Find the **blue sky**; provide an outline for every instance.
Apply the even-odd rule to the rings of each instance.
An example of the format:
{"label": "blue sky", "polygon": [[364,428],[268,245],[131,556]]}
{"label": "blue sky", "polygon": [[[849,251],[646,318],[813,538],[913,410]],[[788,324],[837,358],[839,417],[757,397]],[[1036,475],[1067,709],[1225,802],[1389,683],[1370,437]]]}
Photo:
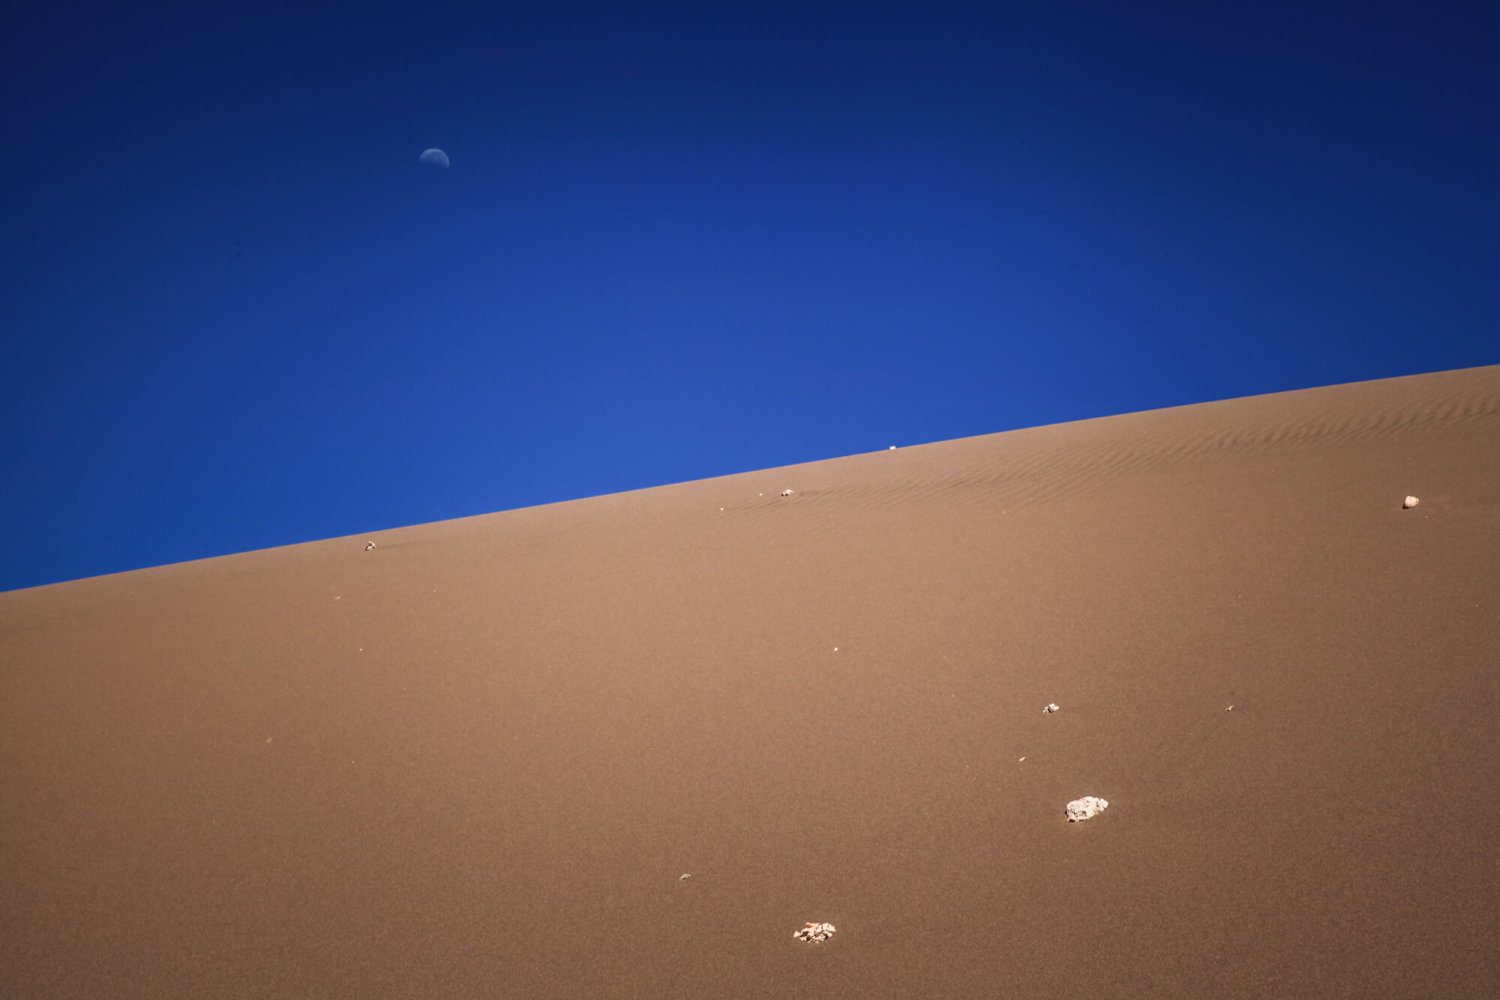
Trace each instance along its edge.
{"label": "blue sky", "polygon": [[[0,589],[1040,424],[1251,394],[1500,362],[1500,17],[1493,4],[1260,2],[1219,4],[345,3],[59,3],[5,15],[0,314]],[[428,146],[448,151],[449,170],[418,162]]]}

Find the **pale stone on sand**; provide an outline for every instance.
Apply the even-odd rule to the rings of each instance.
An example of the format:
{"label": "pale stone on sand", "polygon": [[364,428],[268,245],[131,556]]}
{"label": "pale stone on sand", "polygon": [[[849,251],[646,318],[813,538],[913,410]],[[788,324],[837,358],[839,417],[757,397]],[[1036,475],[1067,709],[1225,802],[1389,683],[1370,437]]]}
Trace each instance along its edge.
{"label": "pale stone on sand", "polygon": [[1420,502],[1419,498],[1409,495],[1404,498],[1403,505],[1403,509],[1409,509],[1417,506]]}
{"label": "pale stone on sand", "polygon": [[1060,706],[1055,703],[1049,703],[1046,707],[1045,705],[1043,712],[1049,714],[1054,713],[1060,710]]}
{"label": "pale stone on sand", "polygon": [[1068,803],[1066,807],[1067,818],[1069,822],[1076,822],[1085,820],[1096,816],[1108,807],[1109,803],[1104,799],[1093,796],[1087,796]]}
{"label": "pale stone on sand", "polygon": [[793,934],[796,939],[811,943],[820,943],[826,941],[836,932],[836,928],[830,923],[810,922]]}

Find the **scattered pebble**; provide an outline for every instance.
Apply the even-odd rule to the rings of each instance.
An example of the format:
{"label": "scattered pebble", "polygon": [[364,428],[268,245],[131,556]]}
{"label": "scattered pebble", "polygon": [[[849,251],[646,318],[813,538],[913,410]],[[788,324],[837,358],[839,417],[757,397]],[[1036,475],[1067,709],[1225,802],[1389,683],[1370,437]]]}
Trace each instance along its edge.
{"label": "scattered pebble", "polygon": [[1094,817],[1108,807],[1109,803],[1100,797],[1087,796],[1069,803],[1066,807],[1067,821],[1072,822],[1083,821]]}
{"label": "scattered pebble", "polygon": [[793,491],[789,489],[782,490],[780,495],[783,497],[788,497],[793,495]]}
{"label": "scattered pebble", "polygon": [[692,878],[691,873],[684,873],[679,876],[679,881],[686,880]]}
{"label": "scattered pebble", "polygon": [[1049,714],[1054,713],[1060,710],[1060,707],[1055,703],[1050,703],[1044,707],[1044,713]]}
{"label": "scattered pebble", "polygon": [[1419,498],[1409,495],[1404,498],[1403,505],[1403,509],[1409,509],[1417,506],[1420,502]]}
{"label": "scattered pebble", "polygon": [[796,939],[811,943],[820,943],[826,941],[836,932],[836,928],[830,923],[810,922],[793,934]]}
{"label": "scattered pebble", "polygon": [[376,549],[376,543],[372,540],[366,542],[365,551],[370,551]]}

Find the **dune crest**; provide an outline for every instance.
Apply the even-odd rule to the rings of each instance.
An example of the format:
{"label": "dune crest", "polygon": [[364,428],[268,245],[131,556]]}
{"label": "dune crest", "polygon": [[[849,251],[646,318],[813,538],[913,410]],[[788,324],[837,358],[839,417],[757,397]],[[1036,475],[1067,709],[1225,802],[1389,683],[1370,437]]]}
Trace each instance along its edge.
{"label": "dune crest", "polygon": [[[1072,996],[1077,984],[1056,970],[1086,968],[1100,996],[1500,996],[1497,849],[1496,597],[1500,580],[1500,366],[1225,401],[930,444],[0,594],[0,993],[41,997]],[[1112,805],[1081,824],[1060,807],[1085,791]]]}

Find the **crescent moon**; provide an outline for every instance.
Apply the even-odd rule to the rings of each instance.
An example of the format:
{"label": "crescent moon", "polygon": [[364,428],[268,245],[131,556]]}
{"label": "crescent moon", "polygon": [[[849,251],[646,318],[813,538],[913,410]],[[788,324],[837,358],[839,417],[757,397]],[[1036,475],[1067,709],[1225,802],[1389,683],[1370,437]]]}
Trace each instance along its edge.
{"label": "crescent moon", "polygon": [[419,155],[420,162],[427,164],[445,168],[450,167],[450,160],[447,154],[443,150],[436,148],[429,148]]}

